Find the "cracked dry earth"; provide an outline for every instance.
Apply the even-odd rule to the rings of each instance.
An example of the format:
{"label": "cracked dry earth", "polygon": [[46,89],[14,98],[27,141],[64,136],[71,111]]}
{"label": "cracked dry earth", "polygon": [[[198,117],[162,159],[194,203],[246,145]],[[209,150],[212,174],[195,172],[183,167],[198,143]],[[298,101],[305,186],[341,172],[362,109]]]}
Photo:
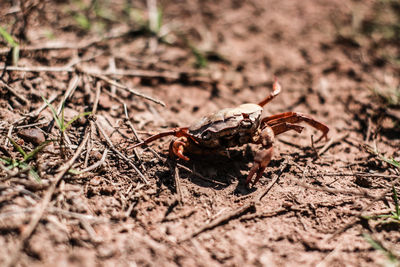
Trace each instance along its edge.
{"label": "cracked dry earth", "polygon": [[[391,263],[388,251],[398,258],[400,236],[398,222],[383,224],[378,220],[366,219],[366,215],[388,214],[393,211],[392,186],[398,189],[399,170],[381,158],[400,160],[399,107],[385,107],[369,88],[376,86],[399,86],[399,64],[388,60],[383,55],[400,53],[398,45],[363,36],[350,35],[356,17],[365,23],[372,19],[378,1],[266,0],[236,1],[161,1],[157,3],[163,9],[163,24],[168,30],[163,41],[143,29],[140,23],[128,23],[123,14],[126,1],[98,2],[119,19],[107,19],[101,35],[95,29],[85,30],[78,27],[70,12],[77,12],[77,3],[65,1],[2,1],[0,21],[20,43],[20,57],[17,67],[11,65],[9,46],[1,40],[0,157],[22,161],[22,157],[7,135],[26,151],[31,151],[45,139],[53,141],[27,162],[40,178],[23,168],[1,169],[0,188],[0,265],[35,266],[358,266],[374,266]],[[289,131],[277,137],[273,159],[258,184],[248,190],[244,181],[253,163],[254,153],[262,148],[253,144],[231,149],[223,155],[192,156],[189,162],[167,160],[170,137],[164,137],[143,148],[131,149],[137,141],[133,129],[141,139],[170,128],[187,126],[211,112],[245,103],[257,103],[271,91],[274,76],[278,76],[283,92],[264,108],[263,116],[290,111],[302,112],[329,126],[329,140],[314,143],[312,138],[320,134],[307,124],[301,134]],[[50,108],[44,105],[42,95],[57,109],[66,98],[64,113],[66,122],[86,110],[93,113],[77,120],[61,135]],[[146,15],[151,1],[135,1],[131,7]],[[62,173],[62,168],[73,156],[78,156],[69,166],[74,171]],[[205,68],[194,68],[202,56],[209,62]],[[385,248],[374,250],[371,240]],[[81,151],[75,152],[86,139]]]}

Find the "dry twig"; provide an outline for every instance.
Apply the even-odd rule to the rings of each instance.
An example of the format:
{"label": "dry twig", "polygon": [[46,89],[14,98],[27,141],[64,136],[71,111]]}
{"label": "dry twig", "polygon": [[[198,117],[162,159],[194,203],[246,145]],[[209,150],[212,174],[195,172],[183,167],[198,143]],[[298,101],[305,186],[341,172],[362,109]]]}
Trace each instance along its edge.
{"label": "dry twig", "polygon": [[331,138],[324,146],[321,150],[318,151],[318,156],[320,156],[324,153],[332,146],[335,144],[339,143],[345,139],[349,136],[349,133],[347,133],[335,138]]}
{"label": "dry twig", "polygon": [[125,160],[127,164],[133,168],[140,177],[145,184],[149,184],[148,180],[146,178],[140,171],[131,161],[131,160],[124,155],[118,150],[115,147],[110,139],[101,126],[97,121],[98,120],[94,120],[94,122],[97,128],[101,133],[105,139],[111,150],[115,152],[121,159]]}
{"label": "dry twig", "polygon": [[167,160],[169,164],[171,172],[173,173],[174,181],[175,181],[176,191],[178,196],[178,200],[179,204],[183,205],[183,198],[181,186],[180,182],[179,169],[178,169],[176,161],[172,160]]}
{"label": "dry twig", "polygon": [[[138,142],[142,142],[141,138],[138,136],[137,132],[132,123],[128,114],[128,112],[127,107],[125,103],[123,103],[124,109],[124,111],[126,119],[125,121],[128,126],[131,130],[135,136]],[[153,149],[150,147],[147,148],[153,153],[153,155],[156,157],[160,160],[162,159],[160,155]],[[140,157],[139,153],[138,153],[136,148],[133,148],[133,150],[136,156],[139,160],[141,160]]]}
{"label": "dry twig", "polygon": [[101,161],[98,161],[94,164],[80,171],[79,172],[79,173],[83,173],[91,171],[97,168],[102,165],[103,165],[106,160],[107,154],[109,150],[107,149],[109,148],[105,148],[105,149],[100,160]]}
{"label": "dry twig", "polygon": [[[397,175],[391,175],[376,173],[367,173],[363,172],[345,173],[337,172],[335,173],[316,173],[304,174],[304,177],[326,176],[351,176],[370,177],[379,177],[392,179],[399,178],[399,176]],[[300,172],[295,172],[298,173],[302,173]]]}
{"label": "dry twig", "polygon": [[325,192],[333,194],[345,194],[364,197],[369,198],[374,200],[378,200],[382,197],[369,194],[366,190],[356,190],[342,189],[330,188],[326,186],[321,186],[317,187],[311,186],[307,184],[301,182],[297,182],[298,185],[311,190]]}
{"label": "dry twig", "polygon": [[151,97],[134,90],[105,76],[108,75],[135,76],[154,77],[163,76],[158,72],[153,72],[149,73],[141,71],[114,71],[112,72],[92,71],[74,67],[50,67],[44,66],[30,67],[26,67],[6,66],[2,65],[4,66],[0,66],[0,69],[6,67],[6,70],[22,71],[39,72],[76,72],[77,68],[81,72],[105,81],[106,82],[119,88],[126,90],[135,95],[151,101],[161,105],[165,107],[165,103],[160,100]]}
{"label": "dry twig", "polygon": [[280,168],[276,174],[275,175],[274,179],[269,183],[267,187],[260,195],[257,199],[257,201],[261,201],[264,196],[266,196],[271,189],[279,179],[281,175],[288,165],[289,165],[288,160],[287,158],[282,164]]}
{"label": "dry twig", "polygon": [[130,88],[120,83],[110,79],[104,75],[93,74],[87,73],[88,74],[104,81],[121,89],[125,90],[135,95],[143,98],[149,100],[162,106],[165,107],[165,103],[160,100],[156,99],[141,93]]}
{"label": "dry twig", "polygon": [[206,177],[205,177],[199,173],[183,165],[184,164],[177,163],[177,166],[182,169],[189,172],[195,176],[203,180],[208,182],[225,186],[229,184],[222,182],[210,179]]}
{"label": "dry twig", "polygon": [[[48,107],[46,103],[45,103],[37,109],[25,115],[21,118],[20,118],[12,123],[14,125],[22,121],[27,118],[34,118],[38,116],[42,111]],[[57,95],[55,94],[51,96],[50,97],[48,100],[49,103],[55,102],[54,101],[57,97]]]}
{"label": "dry twig", "polygon": [[13,88],[6,83],[4,82],[0,79],[1,84],[2,84],[15,96],[21,101],[25,103],[26,104],[30,102],[23,96],[23,95],[19,93]]}
{"label": "dry twig", "polygon": [[255,207],[255,203],[254,201],[250,201],[241,207],[228,213],[222,215],[217,218],[209,223],[206,224],[188,236],[178,241],[179,242],[183,242],[188,240],[206,231],[214,228],[231,220],[232,219],[236,218],[247,212]]}

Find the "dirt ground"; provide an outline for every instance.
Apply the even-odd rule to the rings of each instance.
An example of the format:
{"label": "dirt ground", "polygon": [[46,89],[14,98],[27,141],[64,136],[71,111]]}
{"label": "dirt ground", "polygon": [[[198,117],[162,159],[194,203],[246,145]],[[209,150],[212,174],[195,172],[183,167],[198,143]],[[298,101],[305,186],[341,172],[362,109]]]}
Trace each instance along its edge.
{"label": "dirt ground", "polygon": [[[400,189],[400,45],[400,2],[396,0],[379,1],[303,0],[142,1],[74,1],[2,0],[0,4],[0,56],[1,60],[0,103],[0,265],[5,266],[350,266],[398,266],[400,253],[400,215],[395,195]],[[307,114],[330,128],[327,140],[314,142],[321,133],[309,125],[301,123],[305,128],[301,135],[291,130],[276,137],[273,159],[258,183],[249,189],[244,183],[260,145],[251,144],[210,155],[192,155],[189,161],[167,159],[171,136],[158,139],[145,147],[132,148],[139,140],[171,128],[188,126],[207,114],[244,103],[257,103],[271,93],[274,76],[279,80],[283,91],[264,108],[263,116],[291,111]]]}

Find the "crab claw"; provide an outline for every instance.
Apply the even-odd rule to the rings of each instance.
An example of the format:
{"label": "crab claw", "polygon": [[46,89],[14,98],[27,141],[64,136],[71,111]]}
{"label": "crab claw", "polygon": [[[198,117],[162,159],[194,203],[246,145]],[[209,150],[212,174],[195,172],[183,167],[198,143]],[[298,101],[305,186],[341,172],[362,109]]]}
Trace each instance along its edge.
{"label": "crab claw", "polygon": [[[246,184],[248,187],[251,182],[252,186],[254,186],[259,180],[263,174],[266,167],[267,167],[271,160],[273,153],[273,148],[272,146],[268,148],[260,151],[256,153],[256,155],[254,159],[254,164],[250,170],[246,180]],[[253,177],[256,173],[256,176],[253,182],[252,181]]]}
{"label": "crab claw", "polygon": [[170,157],[172,157],[176,156],[186,161],[189,161],[189,158],[183,154],[185,147],[187,147],[188,143],[188,139],[185,137],[181,137],[171,142],[170,145],[169,151]]}

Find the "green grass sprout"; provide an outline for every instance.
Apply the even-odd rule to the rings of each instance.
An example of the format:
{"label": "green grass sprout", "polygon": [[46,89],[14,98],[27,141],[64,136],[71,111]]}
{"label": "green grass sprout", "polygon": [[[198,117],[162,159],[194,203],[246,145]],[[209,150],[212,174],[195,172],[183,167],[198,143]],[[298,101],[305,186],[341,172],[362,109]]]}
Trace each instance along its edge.
{"label": "green grass sprout", "polygon": [[78,25],[80,27],[84,30],[90,30],[91,27],[91,23],[88,17],[87,17],[82,13],[75,13],[73,17],[75,21]]}
{"label": "green grass sprout", "polygon": [[2,27],[0,25],[0,34],[4,40],[8,43],[8,45],[12,47],[12,63],[14,66],[18,64],[20,50],[18,42],[16,42],[12,36]]}
{"label": "green grass sprout", "polygon": [[[398,223],[400,223],[400,210],[398,200],[398,196],[396,190],[394,186],[392,186],[392,198],[394,202],[395,206],[395,211],[391,211],[391,214],[385,215],[380,215],[377,217],[381,218],[384,218],[393,220]],[[384,222],[388,222],[390,221],[386,221]]]}
{"label": "green grass sprout", "polygon": [[83,112],[73,117],[70,121],[66,122],[65,123],[64,113],[65,105],[65,101],[62,102],[61,113],[61,118],[58,114],[57,116],[57,112],[54,107],[45,97],[41,96],[44,101],[51,111],[54,119],[57,125],[61,132],[62,133],[64,133],[68,128],[71,124],[80,118],[84,116],[87,116],[91,114],[91,112]]}
{"label": "green grass sprout", "polygon": [[47,140],[45,141],[28,153],[18,144],[15,141],[15,140],[10,137],[8,137],[9,140],[16,150],[21,154],[23,158],[22,160],[4,157],[0,157],[0,160],[6,164],[9,169],[12,169],[16,167],[22,169],[23,171],[25,170],[29,170],[29,175],[34,178],[37,182],[41,182],[41,180],[38,174],[32,166],[30,166],[28,162],[45,147],[53,140]]}
{"label": "green grass sprout", "polygon": [[369,234],[363,233],[363,236],[366,241],[375,249],[383,253],[387,258],[391,264],[389,265],[392,266],[398,266],[399,262],[397,257],[393,252],[386,248],[379,242],[373,239]]}
{"label": "green grass sprout", "polygon": [[400,209],[399,205],[398,196],[397,192],[394,186],[392,186],[392,198],[394,202],[395,206],[395,210],[390,212],[390,214],[377,215],[373,216],[363,216],[361,217],[367,220],[371,220],[384,219],[384,220],[377,223],[381,224],[385,224],[394,222],[395,223],[400,224]]}
{"label": "green grass sprout", "polygon": [[388,159],[390,158],[387,158],[380,153],[379,152],[376,148],[372,148],[372,147],[368,145],[364,145],[364,148],[370,153],[376,156],[381,160],[399,169],[400,171],[400,162],[396,161],[394,158]]}
{"label": "green grass sprout", "polygon": [[190,44],[189,45],[189,46],[192,52],[195,57],[196,61],[195,66],[199,68],[206,68],[208,64],[208,61],[206,56],[205,53],[204,53],[194,46]]}

